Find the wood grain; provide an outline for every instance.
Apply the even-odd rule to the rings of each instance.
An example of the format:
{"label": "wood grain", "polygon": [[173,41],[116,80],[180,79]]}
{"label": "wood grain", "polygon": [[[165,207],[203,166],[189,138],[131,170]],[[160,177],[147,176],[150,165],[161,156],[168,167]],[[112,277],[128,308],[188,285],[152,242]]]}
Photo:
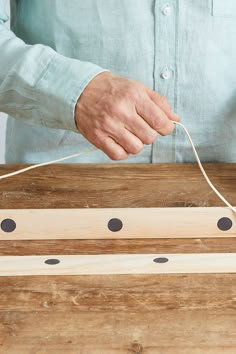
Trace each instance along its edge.
{"label": "wood grain", "polygon": [[[221,354],[236,353],[236,337],[234,328],[236,324],[236,274],[154,274],[148,275],[48,276],[0,277],[0,354],[46,354],[50,353],[85,354],[190,354]],[[64,208],[192,207],[208,207],[223,206],[222,201],[209,189],[196,164],[169,164],[137,165],[110,164],[106,165],[60,165],[50,166],[5,180],[0,183],[0,209]],[[0,255],[6,255],[94,254],[179,253],[221,253],[236,252],[235,238],[221,238],[110,240],[64,240],[4,241],[0,242]],[[232,204],[236,206],[236,164],[203,164],[213,183]],[[1,174],[21,168],[21,164],[0,166]]]}
{"label": "wood grain", "polygon": [[[40,354],[57,353],[108,354],[112,353],[125,354],[146,354],[166,353],[170,354],[181,353],[187,354],[191,353],[234,353],[236,344],[234,329],[236,322],[234,318],[229,322],[225,319],[232,316],[232,311],[215,309],[206,311],[198,309],[189,311],[170,309],[159,312],[147,312],[139,314],[135,312],[125,313],[121,311],[117,313],[111,312],[101,313],[85,312],[60,313],[62,320],[58,321],[58,314],[52,311],[41,313],[39,319],[37,312],[33,311],[25,316],[23,312],[1,314],[0,320],[5,326],[5,335],[8,334],[8,338],[2,344],[2,352],[22,354],[29,353]],[[32,341],[32,331],[34,336]]]}
{"label": "wood grain", "polygon": [[[2,180],[0,184],[1,195],[0,204],[0,209],[67,208],[96,208],[173,207],[196,207],[225,206],[222,202],[209,187],[201,173],[197,164],[115,164],[111,163],[98,165],[82,164],[53,165],[39,168],[17,176]],[[234,187],[236,183],[236,164],[213,163],[206,163],[202,165],[213,183],[232,205],[236,205],[236,191]],[[0,165],[0,174],[8,173],[27,166],[28,165]]]}

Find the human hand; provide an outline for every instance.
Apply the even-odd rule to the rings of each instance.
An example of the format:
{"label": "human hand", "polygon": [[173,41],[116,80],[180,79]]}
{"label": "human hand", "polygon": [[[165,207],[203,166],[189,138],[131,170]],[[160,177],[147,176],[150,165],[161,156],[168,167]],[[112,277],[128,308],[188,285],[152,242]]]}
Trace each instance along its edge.
{"label": "human hand", "polygon": [[143,149],[144,144],[152,144],[157,137],[158,133],[164,136],[169,134],[174,130],[174,125],[173,121],[180,121],[180,119],[172,110],[166,98],[137,81],[128,79],[109,72],[104,72],[97,75],[86,87],[77,102],[75,110],[75,120],[77,128],[82,135],[95,146],[100,149],[113,160],[122,160],[128,157],[129,154],[137,154]]}

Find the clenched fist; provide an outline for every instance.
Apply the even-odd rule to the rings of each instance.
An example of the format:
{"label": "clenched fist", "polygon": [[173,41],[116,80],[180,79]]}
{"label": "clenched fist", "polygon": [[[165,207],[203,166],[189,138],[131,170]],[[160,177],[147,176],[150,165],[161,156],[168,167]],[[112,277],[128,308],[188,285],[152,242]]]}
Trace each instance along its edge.
{"label": "clenched fist", "polygon": [[144,145],[153,143],[158,134],[167,135],[173,131],[174,127],[173,121],[179,121],[180,119],[171,109],[166,98],[153,91],[140,82],[121,77],[109,72],[103,72],[94,77],[84,90],[77,102],[75,110],[75,120],[77,128],[82,135],[95,146],[100,149],[105,153],[113,160],[121,160],[127,158],[129,154],[137,154],[143,149]]}

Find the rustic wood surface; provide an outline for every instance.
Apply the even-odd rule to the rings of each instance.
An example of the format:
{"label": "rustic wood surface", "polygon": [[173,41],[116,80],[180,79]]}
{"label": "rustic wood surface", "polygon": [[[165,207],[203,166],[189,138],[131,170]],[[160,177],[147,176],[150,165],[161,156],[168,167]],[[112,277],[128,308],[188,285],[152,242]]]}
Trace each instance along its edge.
{"label": "rustic wood surface", "polygon": [[[52,354],[56,353],[77,354],[155,354],[236,353],[236,274],[154,274],[148,275],[51,276],[0,277],[0,354]],[[196,164],[165,164],[143,165],[107,164],[109,165],[56,165],[40,168],[21,175],[0,181],[0,209],[35,208],[96,208],[224,206],[209,187],[202,176]],[[206,253],[217,252],[221,253],[236,252],[236,241],[234,237],[228,238],[220,238],[109,240],[70,240],[0,241],[0,255],[100,254],[123,253]],[[203,164],[213,183],[232,204],[236,206],[236,164]],[[0,165],[0,175],[22,167],[22,165]]]}

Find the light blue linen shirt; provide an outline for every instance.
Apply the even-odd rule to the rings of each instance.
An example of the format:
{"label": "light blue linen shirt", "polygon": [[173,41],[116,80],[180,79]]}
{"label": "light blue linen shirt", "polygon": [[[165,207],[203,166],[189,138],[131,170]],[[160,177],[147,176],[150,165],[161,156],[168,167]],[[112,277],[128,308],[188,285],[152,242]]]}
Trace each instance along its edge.
{"label": "light blue linen shirt", "polygon": [[[99,73],[106,70],[137,80],[167,97],[174,110],[182,118],[182,122],[189,130],[202,161],[213,161],[236,162],[236,0],[39,0],[11,0],[11,31],[4,26],[8,18],[5,11],[5,0],[0,0],[0,111],[9,114],[6,137],[6,163],[36,163],[46,161],[85,150],[92,146],[77,130],[74,121],[74,109],[77,100],[88,83]],[[142,152],[122,162],[190,162],[195,161],[188,139],[179,125],[172,134],[166,137],[160,137],[151,145],[146,146]],[[103,152],[98,151],[67,162],[112,162]]]}

